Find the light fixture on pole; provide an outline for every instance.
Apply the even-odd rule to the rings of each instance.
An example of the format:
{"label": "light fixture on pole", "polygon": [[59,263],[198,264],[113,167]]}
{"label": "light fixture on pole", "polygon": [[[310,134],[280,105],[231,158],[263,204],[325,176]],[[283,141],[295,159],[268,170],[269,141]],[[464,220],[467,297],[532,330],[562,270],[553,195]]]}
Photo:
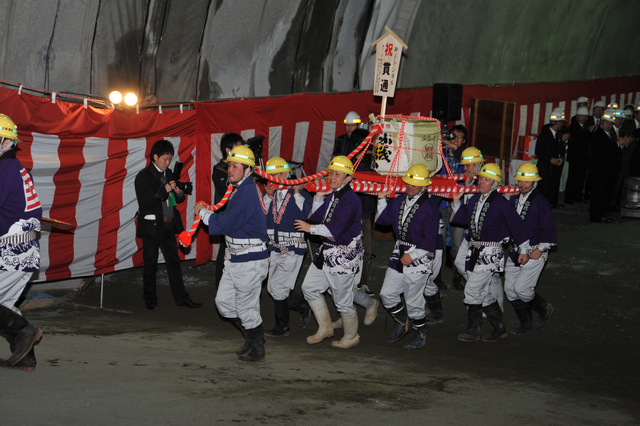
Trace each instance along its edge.
{"label": "light fixture on pole", "polygon": [[122,94],[118,91],[112,91],[109,96],[109,100],[114,104],[119,104],[122,100]]}
{"label": "light fixture on pole", "polygon": [[132,106],[136,104],[138,99],[136,95],[133,93],[127,93],[124,98],[125,103],[129,106]]}

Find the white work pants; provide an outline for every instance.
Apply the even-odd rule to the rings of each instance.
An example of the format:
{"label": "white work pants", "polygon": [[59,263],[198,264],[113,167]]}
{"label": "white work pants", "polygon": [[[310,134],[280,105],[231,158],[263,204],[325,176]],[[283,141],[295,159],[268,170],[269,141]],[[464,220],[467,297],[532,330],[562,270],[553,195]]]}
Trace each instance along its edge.
{"label": "white work pants", "polygon": [[434,282],[441,270],[443,254],[443,250],[439,249],[435,251],[435,256],[433,262],[433,269],[432,273],[428,275],[425,286],[424,291],[424,296],[432,296],[438,293],[439,290],[437,284]]}
{"label": "white work pants", "polygon": [[339,313],[349,315],[356,312],[354,305],[354,295],[357,283],[360,279],[361,273],[353,274],[334,274],[322,269],[318,269],[314,264],[310,264],[302,286],[302,291],[305,298],[309,302],[315,300],[320,299],[325,291],[329,291],[333,299],[335,306]]}
{"label": "white work pants", "polygon": [[[466,258],[469,244],[467,240],[463,239],[455,259],[455,267],[463,278],[467,281],[467,286],[470,279],[471,272],[466,271]],[[488,286],[491,294],[494,300],[493,301],[497,300],[502,310],[504,311],[504,295],[502,281],[498,273],[493,273],[491,280]],[[477,281],[483,279],[480,277],[475,277],[473,285],[478,285]],[[465,287],[465,303],[467,303],[467,295],[466,284]],[[478,298],[474,296],[473,299],[477,301],[472,304],[479,304]],[[488,306],[489,303],[485,304],[483,301],[483,306]],[[481,274],[485,274],[483,271]]]}
{"label": "white work pants", "polygon": [[290,292],[294,290],[298,274],[302,265],[304,256],[296,254],[291,251],[284,254],[274,251],[270,252],[269,278],[267,286],[267,290],[274,300],[280,301],[288,298]]}
{"label": "white work pants", "polygon": [[535,288],[540,274],[544,266],[545,262],[543,258],[536,260],[531,259],[523,266],[516,265],[509,257],[506,261],[505,270],[505,284],[504,289],[509,301],[519,299],[525,302],[531,301],[535,295]]}
{"label": "white work pants", "polygon": [[33,272],[17,271],[0,271],[0,304],[10,309],[12,309],[18,299],[32,276]]}
{"label": "white work pants", "polygon": [[246,262],[232,262],[225,259],[223,275],[220,281],[216,297],[216,305],[220,314],[226,318],[239,318],[244,328],[248,330],[258,327],[262,322],[260,314],[260,297],[262,282],[267,277],[269,266],[269,258]]}
{"label": "white work pants", "polygon": [[404,294],[408,314],[411,319],[423,319],[426,315],[424,294],[428,275],[426,274],[408,274],[400,273],[393,269],[387,268],[383,285],[380,293],[380,297],[385,308],[389,309],[394,307],[401,303],[401,295]]}

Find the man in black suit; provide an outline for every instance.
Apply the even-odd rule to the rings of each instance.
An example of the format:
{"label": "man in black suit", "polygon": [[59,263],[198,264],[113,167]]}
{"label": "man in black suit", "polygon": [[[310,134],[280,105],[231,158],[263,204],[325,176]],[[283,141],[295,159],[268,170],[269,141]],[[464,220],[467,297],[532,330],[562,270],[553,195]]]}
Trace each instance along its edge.
{"label": "man in black suit", "polygon": [[570,133],[562,134],[561,130],[565,120],[565,116],[562,108],[555,108],[549,116],[549,123],[543,127],[536,143],[536,156],[538,156],[538,161],[537,165],[541,179],[539,187],[539,192],[551,203],[552,207],[558,207],[558,196],[560,181],[564,160],[564,144]]}
{"label": "man in black suit", "polygon": [[591,142],[593,153],[592,163],[590,167],[593,171],[593,177],[590,202],[590,222],[606,223],[611,222],[611,219],[605,216],[608,210],[619,173],[621,165],[621,154],[623,149],[631,143],[631,137],[617,138],[613,125],[615,121],[615,110],[609,109],[602,115],[601,125],[593,134]]}
{"label": "man in black suit", "polygon": [[158,308],[156,289],[156,275],[159,250],[162,250],[166,263],[171,291],[176,305],[192,308],[199,308],[203,304],[193,302],[186,291],[183,281],[175,234],[180,233],[184,230],[179,212],[175,206],[185,200],[185,193],[177,187],[172,172],[168,168],[174,153],[173,145],[168,140],[159,140],[153,146],[150,152],[150,164],[137,175],[135,181],[135,190],[139,207],[136,237],[143,239],[143,296],[147,309],[154,310]]}
{"label": "man in black suit", "polygon": [[591,131],[588,124],[589,116],[587,108],[581,106],[577,111],[574,122],[573,117],[570,127],[570,137],[567,155],[567,161],[569,164],[569,168],[564,200],[566,204],[572,204],[583,200],[583,192],[589,161],[589,143],[591,136]]}

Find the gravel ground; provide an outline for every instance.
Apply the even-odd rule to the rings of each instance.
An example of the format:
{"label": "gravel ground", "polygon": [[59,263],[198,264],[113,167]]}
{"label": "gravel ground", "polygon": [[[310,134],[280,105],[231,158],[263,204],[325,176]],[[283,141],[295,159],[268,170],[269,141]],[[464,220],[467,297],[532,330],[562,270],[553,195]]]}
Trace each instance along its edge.
{"label": "gravel ground", "polygon": [[[56,297],[45,307],[27,303],[23,313],[46,333],[36,350],[39,363],[35,372],[0,369],[4,392],[0,398],[3,424],[63,425],[108,424],[318,424],[565,425],[636,425],[640,423],[638,368],[640,324],[638,264],[640,220],[618,218],[613,224],[589,224],[585,203],[554,210],[559,232],[559,247],[551,254],[537,289],[557,310],[547,329],[525,336],[511,336],[492,344],[480,342],[468,344],[456,340],[467,324],[462,292],[443,290],[444,323],[428,327],[427,347],[412,351],[385,342],[394,325],[381,307],[373,326],[360,326],[361,344],[349,350],[332,349],[328,340],[314,347],[306,344],[305,337],[316,332],[315,320],[303,331],[296,327],[298,315],[292,312],[292,335],[266,341],[267,361],[250,365],[239,363],[233,351],[243,342],[239,333],[215,312],[214,263],[192,268],[190,262],[183,262],[183,271],[192,299],[207,304],[196,310],[173,306],[164,271],[159,278],[160,310],[147,312],[142,301],[141,269],[133,269],[107,275],[104,288],[104,310],[87,308],[99,305],[99,286],[94,284],[81,294],[52,292]],[[376,238],[369,286],[378,294],[393,243]],[[262,312],[266,328],[273,326],[273,304],[265,289],[262,296]],[[508,326],[516,326],[517,318],[507,302],[505,317]],[[0,357],[9,357],[8,345],[1,344]],[[451,269],[443,269],[443,280],[450,283]],[[302,281],[308,258],[298,283]]]}

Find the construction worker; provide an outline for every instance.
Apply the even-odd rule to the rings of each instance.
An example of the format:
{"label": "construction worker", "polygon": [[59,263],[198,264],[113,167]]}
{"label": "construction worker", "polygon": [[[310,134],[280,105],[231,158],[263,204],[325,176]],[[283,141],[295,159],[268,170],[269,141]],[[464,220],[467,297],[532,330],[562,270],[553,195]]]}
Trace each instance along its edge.
{"label": "construction worker", "polygon": [[[275,337],[286,336],[290,335],[289,322],[289,309],[300,313],[299,328],[305,328],[310,320],[310,308],[303,296],[294,291],[296,282],[307,247],[304,233],[296,230],[293,223],[298,219],[304,220],[308,217],[312,204],[312,198],[302,184],[290,189],[277,189],[278,184],[268,183],[265,188],[264,203],[267,210],[267,231],[269,238],[268,248],[270,255],[269,277],[267,286],[267,290],[274,300],[276,324],[274,328],[265,331],[266,336]],[[287,179],[289,175],[289,164],[282,157],[275,157],[268,161],[265,168],[266,173],[279,179]]]}
{"label": "construction worker", "polygon": [[[468,241],[469,236],[467,235],[466,226],[462,227],[456,227],[455,224],[449,228],[452,230],[451,243],[452,241],[452,255],[454,252],[454,246],[458,245],[455,249],[454,263],[455,269],[466,281],[468,277],[466,269],[466,258],[469,246]],[[465,180],[464,182],[465,186],[477,186],[476,177],[477,172],[484,166],[484,159],[483,155],[479,149],[475,147],[469,147],[462,152],[460,164],[464,167]],[[502,282],[498,274],[493,275],[489,288],[492,294],[498,302],[504,312],[503,303],[503,289]],[[461,200],[462,204],[467,204],[473,195],[472,193],[463,193]],[[460,285],[455,289],[464,291],[464,286]],[[453,211],[453,202],[451,205]]]}
{"label": "construction worker", "polygon": [[502,172],[496,164],[490,163],[483,166],[477,173],[479,194],[473,195],[467,204],[461,204],[462,193],[453,194],[453,212],[452,223],[467,224],[470,239],[466,259],[465,270],[468,276],[465,288],[465,303],[468,307],[468,326],[466,331],[457,338],[465,342],[472,342],[480,339],[480,325],[483,311],[493,328],[492,334],[481,336],[484,342],[493,342],[508,335],[499,303],[488,288],[493,277],[504,270],[504,254],[503,245],[511,237],[519,247],[518,264],[527,264],[528,258],[530,232],[508,201],[496,191],[501,182]]}
{"label": "construction worker", "polygon": [[514,178],[518,181],[520,194],[510,198],[511,202],[529,230],[531,237],[530,241],[529,260],[526,264],[517,264],[519,254],[516,246],[512,244],[506,263],[505,272],[505,284],[504,288],[508,299],[512,304],[520,321],[520,326],[515,329],[510,329],[510,333],[515,335],[530,334],[533,330],[532,309],[538,313],[537,329],[541,330],[545,328],[554,312],[553,306],[545,301],[535,290],[541,272],[548,258],[548,251],[551,246],[557,245],[556,227],[549,202],[536,190],[537,182],[541,180],[536,166],[530,162],[520,165]]}
{"label": "construction worker", "polygon": [[196,204],[194,211],[209,228],[209,235],[224,235],[227,244],[224,271],[216,294],[216,305],[220,314],[229,319],[243,332],[245,339],[243,346],[236,351],[240,361],[245,362],[263,361],[265,357],[264,334],[259,304],[262,281],[267,277],[269,265],[266,211],[260,191],[251,176],[255,165],[255,157],[253,152],[248,146],[238,145],[232,149],[227,157],[229,183],[236,187],[228,201],[225,211],[217,214],[205,209],[203,203]]}
{"label": "construction worker", "polygon": [[22,165],[16,157],[15,148],[21,141],[18,137],[16,124],[6,115],[0,113],[0,249],[2,253],[0,257],[0,329],[8,338],[12,355],[6,360],[0,360],[0,367],[16,368],[26,371],[33,371],[37,363],[32,345],[41,337],[43,331],[27,322],[15,305],[34,272],[39,271],[40,261],[40,250],[36,232],[41,230],[42,207],[35,189],[32,176]]}
{"label": "construction worker", "polygon": [[[426,343],[426,314],[424,292],[432,315],[442,315],[439,290],[436,284],[432,281],[429,288],[425,291],[428,276],[432,273],[438,235],[440,216],[437,206],[430,202],[426,187],[432,183],[428,168],[422,164],[417,164],[410,167],[403,179],[407,186],[407,193],[396,197],[389,206],[387,200],[388,192],[378,192],[378,215],[375,222],[384,226],[391,225],[397,241],[390,258],[380,296],[384,306],[396,322],[396,329],[388,339],[388,343],[396,343],[409,333],[412,327],[414,331],[413,338],[402,347],[409,349],[416,349],[424,347]],[[405,305],[400,299],[404,294]]]}
{"label": "construction worker", "polygon": [[350,186],[353,174],[353,164],[346,156],[335,156],[328,166],[328,183],[331,191],[317,193],[313,200],[312,214],[308,222],[296,220],[296,230],[322,236],[322,242],[311,265],[308,270],[302,286],[302,291],[312,310],[319,326],[317,333],[307,338],[308,344],[317,344],[334,335],[329,311],[323,295],[324,292],[329,290],[341,318],[344,334],[341,340],[332,342],[332,346],[345,349],[356,346],[359,342],[357,313],[353,302],[365,307],[366,311],[364,322],[367,326],[376,319],[378,302],[356,287],[360,276],[363,262],[364,248],[362,244],[361,205],[360,201]]}

